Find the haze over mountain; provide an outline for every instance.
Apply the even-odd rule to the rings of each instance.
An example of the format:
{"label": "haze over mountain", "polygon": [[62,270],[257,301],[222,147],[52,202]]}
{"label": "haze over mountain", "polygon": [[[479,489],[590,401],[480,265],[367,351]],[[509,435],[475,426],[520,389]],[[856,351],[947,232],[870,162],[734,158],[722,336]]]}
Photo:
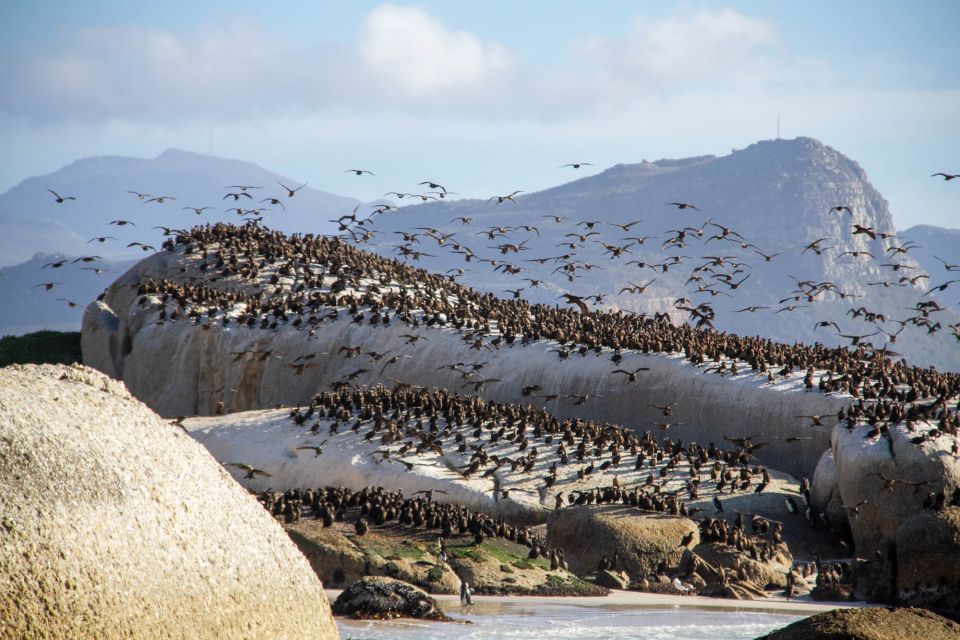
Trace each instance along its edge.
{"label": "haze over mountain", "polygon": [[[99,295],[106,287],[134,264],[138,259],[120,261],[100,260],[89,263],[71,261],[77,258],[56,254],[46,254],[38,253],[29,260],[18,265],[0,268],[0,308],[4,309],[0,317],[0,335],[18,335],[44,329],[63,331],[75,331],[79,330],[85,306]],[[47,282],[57,282],[50,291],[35,285]],[[45,265],[57,264],[62,261],[67,261],[57,268]],[[96,269],[103,270],[98,275]]]}
{"label": "haze over mountain", "polygon": [[[937,284],[953,278],[960,278],[960,229],[951,229],[928,225],[916,225],[898,233],[902,239],[916,242],[918,247],[910,252],[925,271],[935,278]],[[955,308],[960,302],[960,282],[935,293],[945,304]],[[954,268],[948,270],[944,262]]]}
{"label": "haze over mountain", "polygon": [[[150,227],[159,226],[181,228],[214,221],[242,221],[236,211],[228,212],[231,207],[246,209],[266,208],[263,224],[288,232],[328,233],[335,228],[328,220],[351,211],[360,201],[324,192],[307,185],[290,198],[280,182],[294,190],[301,182],[269,171],[251,162],[226,159],[175,149],[169,149],[154,159],[146,159],[118,156],[100,156],[81,159],[47,175],[28,178],[0,196],[0,265],[11,265],[26,261],[37,252],[75,256],[94,254],[110,257],[131,257],[143,254],[125,245],[134,240],[158,247],[162,240],[161,231]],[[224,197],[239,190],[228,185],[254,185],[262,188],[249,190],[251,197]],[[58,203],[48,189],[77,199]],[[89,238],[114,235],[118,240],[88,243]],[[130,220],[137,225],[115,226],[108,223],[118,219]],[[183,207],[211,207],[199,215]],[[161,202],[146,202],[152,196],[173,196]],[[285,208],[261,200],[276,196]],[[141,199],[127,190],[151,195]]]}
{"label": "haze over mountain", "polygon": [[[921,267],[897,237],[889,207],[857,163],[815,139],[762,141],[722,157],[709,156],[618,165],[594,175],[534,194],[517,194],[512,200],[437,202],[411,207],[373,218],[371,247],[386,255],[404,253],[432,272],[465,267],[463,283],[499,294],[515,292],[531,301],[565,305],[562,292],[582,296],[603,295],[601,306],[645,313],[669,313],[674,320],[697,321],[712,312],[697,305],[707,304],[716,312],[710,323],[717,329],[787,341],[848,345],[858,338],[900,352],[914,364],[960,369],[960,344],[949,328],[960,320],[955,312],[933,312],[928,319],[914,305],[932,300],[926,290],[945,280],[940,270],[927,281]],[[621,290],[631,284],[649,287],[641,294]],[[415,230],[421,235],[409,241],[400,233]],[[837,327],[815,327],[821,321],[837,323]],[[691,203],[700,210],[667,204]],[[626,230],[615,225],[637,222]]]}

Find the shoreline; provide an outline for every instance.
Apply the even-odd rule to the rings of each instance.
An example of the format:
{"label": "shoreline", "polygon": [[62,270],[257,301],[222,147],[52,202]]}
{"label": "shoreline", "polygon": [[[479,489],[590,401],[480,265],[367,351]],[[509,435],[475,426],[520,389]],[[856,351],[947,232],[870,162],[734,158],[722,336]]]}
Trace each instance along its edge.
{"label": "shoreline", "polygon": [[[630,591],[612,590],[608,596],[589,597],[577,596],[556,597],[544,596],[496,596],[474,595],[472,608],[460,605],[458,595],[430,595],[450,614],[469,612],[484,614],[494,614],[504,607],[520,608],[525,607],[539,608],[545,605],[560,605],[624,609],[637,608],[662,609],[668,608],[776,613],[803,615],[811,615],[840,608],[860,608],[872,606],[862,602],[817,602],[806,596],[789,600],[774,597],[761,600],[738,600],[697,596],[682,596]],[[324,589],[331,603],[343,590]],[[350,620],[337,616],[337,620]]]}

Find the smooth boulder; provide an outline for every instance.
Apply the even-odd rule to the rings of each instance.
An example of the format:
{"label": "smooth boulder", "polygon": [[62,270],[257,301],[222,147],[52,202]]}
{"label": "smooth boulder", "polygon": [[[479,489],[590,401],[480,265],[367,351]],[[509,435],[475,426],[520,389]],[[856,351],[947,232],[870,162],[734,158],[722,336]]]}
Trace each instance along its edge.
{"label": "smooth boulder", "polygon": [[685,550],[680,544],[685,535],[692,534],[691,547],[699,543],[699,530],[695,522],[687,518],[661,515],[647,515],[628,507],[591,505],[565,508],[552,513],[547,522],[547,545],[562,549],[573,573],[581,575],[595,571],[604,557],[612,560],[616,554],[616,566],[612,569],[626,571],[633,581],[654,573],[660,564],[672,569],[679,564]]}
{"label": "smooth boulder", "polygon": [[912,517],[902,524],[897,533],[896,545],[897,559],[897,596],[900,602],[950,612],[952,617],[960,617],[960,507],[948,507],[940,511],[924,511]]}
{"label": "smooth boulder", "polygon": [[834,610],[812,616],[771,632],[757,640],[955,640],[960,636],[960,624],[926,610],[917,608],[854,608]]}
{"label": "smooth boulder", "polygon": [[119,383],[85,366],[29,366],[0,368],[0,637],[31,638],[337,638],[338,634],[322,586],[299,551],[269,514],[197,443],[180,428],[158,417]]}

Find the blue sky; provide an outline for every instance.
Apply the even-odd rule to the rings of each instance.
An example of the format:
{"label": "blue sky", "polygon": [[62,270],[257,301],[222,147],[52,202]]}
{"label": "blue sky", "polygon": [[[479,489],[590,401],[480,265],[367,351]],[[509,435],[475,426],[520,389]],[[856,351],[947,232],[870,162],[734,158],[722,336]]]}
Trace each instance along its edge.
{"label": "blue sky", "polygon": [[[469,196],[545,188],[574,177],[557,165],[586,160],[600,168],[621,162],[726,152],[775,135],[778,113],[784,137],[813,136],[858,160],[887,199],[900,228],[920,222],[960,227],[958,186],[928,178],[934,171],[960,172],[960,38],[960,3],[954,2],[499,2],[226,2],[54,2],[13,0],[0,4],[0,191],[83,156],[111,154],[152,157],[171,146],[253,161],[325,191],[371,199],[391,190],[410,191],[427,178]],[[360,178],[341,172],[355,165],[370,168],[378,175]]]}

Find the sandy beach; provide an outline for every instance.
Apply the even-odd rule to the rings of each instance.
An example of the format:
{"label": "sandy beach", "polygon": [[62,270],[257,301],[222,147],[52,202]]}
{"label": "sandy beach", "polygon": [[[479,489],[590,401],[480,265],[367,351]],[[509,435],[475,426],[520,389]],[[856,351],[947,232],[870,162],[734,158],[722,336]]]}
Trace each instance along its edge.
{"label": "sandy beach", "polygon": [[[681,596],[614,590],[608,596],[600,597],[491,596],[474,595],[472,609],[476,613],[491,614],[504,607],[519,608],[561,604],[571,606],[625,608],[683,608],[780,613],[798,615],[810,615],[839,608],[870,606],[862,602],[817,602],[806,596],[789,600],[774,597],[761,600],[739,600],[693,596]],[[447,612],[454,613],[467,609],[460,605],[459,597],[455,595],[432,595]],[[326,593],[331,602],[340,594],[341,590],[325,589]]]}

